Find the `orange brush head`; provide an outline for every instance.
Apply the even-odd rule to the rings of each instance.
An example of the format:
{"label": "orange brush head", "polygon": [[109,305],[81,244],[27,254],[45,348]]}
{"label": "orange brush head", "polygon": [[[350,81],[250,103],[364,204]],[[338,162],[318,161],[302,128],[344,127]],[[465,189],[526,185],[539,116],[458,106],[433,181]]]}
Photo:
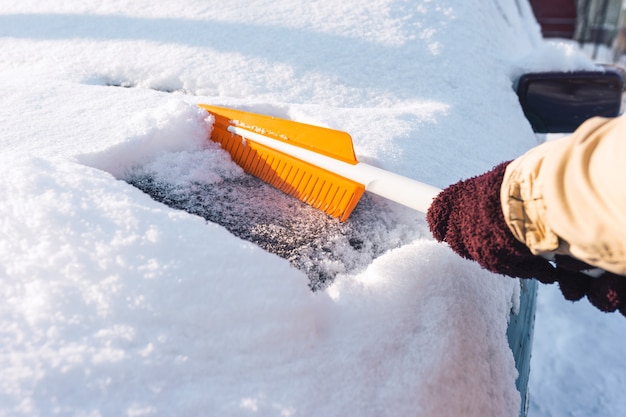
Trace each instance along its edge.
{"label": "orange brush head", "polygon": [[291,156],[228,131],[229,126],[241,127],[275,140],[289,143],[352,164],[357,164],[350,136],[344,132],[263,115],[205,105],[199,105],[213,115],[215,119],[210,138],[221,145],[230,154],[232,159],[247,172],[290,195],[343,221],[347,219],[363,194],[365,187],[361,184]]}

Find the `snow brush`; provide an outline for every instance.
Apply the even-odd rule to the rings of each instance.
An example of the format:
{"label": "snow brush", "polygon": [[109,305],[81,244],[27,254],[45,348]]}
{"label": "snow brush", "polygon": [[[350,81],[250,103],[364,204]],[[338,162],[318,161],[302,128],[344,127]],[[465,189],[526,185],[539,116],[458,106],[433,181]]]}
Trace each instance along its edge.
{"label": "snow brush", "polygon": [[350,135],[346,132],[249,112],[200,104],[199,106],[215,117],[210,139],[220,144],[231,156],[232,160],[250,174],[343,222],[347,220],[365,190],[419,211],[425,213],[433,198],[442,190],[403,176],[357,161]]}

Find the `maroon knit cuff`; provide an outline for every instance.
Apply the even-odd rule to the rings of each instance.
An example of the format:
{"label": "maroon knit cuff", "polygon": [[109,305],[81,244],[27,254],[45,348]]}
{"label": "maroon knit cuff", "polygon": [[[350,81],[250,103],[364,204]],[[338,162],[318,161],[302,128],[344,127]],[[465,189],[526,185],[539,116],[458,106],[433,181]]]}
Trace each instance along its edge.
{"label": "maroon knit cuff", "polygon": [[537,278],[543,282],[555,282],[554,269],[545,259],[533,255],[527,247],[513,236],[504,219],[500,201],[500,190],[506,168],[509,162],[503,162],[484,174],[465,180],[460,181],[446,188],[435,198],[428,211],[426,218],[433,236],[438,240],[446,242],[457,254],[477,262],[484,268],[493,272],[521,278]]}

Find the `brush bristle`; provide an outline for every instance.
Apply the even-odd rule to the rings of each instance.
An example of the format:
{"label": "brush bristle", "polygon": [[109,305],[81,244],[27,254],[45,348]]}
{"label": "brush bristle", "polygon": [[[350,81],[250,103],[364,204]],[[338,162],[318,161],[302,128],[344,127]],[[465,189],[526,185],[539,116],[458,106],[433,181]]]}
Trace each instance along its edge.
{"label": "brush bristle", "polygon": [[303,162],[295,158],[232,133],[226,130],[228,124],[217,120],[211,133],[211,139],[221,144],[222,148],[229,152],[233,161],[243,168],[246,172],[257,177],[278,189],[342,221],[347,219],[364,192],[364,186],[311,164]]}

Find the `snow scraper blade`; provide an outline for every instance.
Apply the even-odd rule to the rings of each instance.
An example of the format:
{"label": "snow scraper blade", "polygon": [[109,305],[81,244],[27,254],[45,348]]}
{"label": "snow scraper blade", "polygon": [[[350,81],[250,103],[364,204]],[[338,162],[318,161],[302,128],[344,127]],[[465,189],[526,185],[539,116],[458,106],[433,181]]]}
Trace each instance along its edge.
{"label": "snow scraper blade", "polygon": [[357,204],[364,191],[371,192],[422,212],[426,211],[433,198],[441,191],[437,188],[357,161],[350,135],[346,132],[244,111],[199,104],[215,118],[210,139],[219,143],[244,170],[286,193],[345,222]]}

